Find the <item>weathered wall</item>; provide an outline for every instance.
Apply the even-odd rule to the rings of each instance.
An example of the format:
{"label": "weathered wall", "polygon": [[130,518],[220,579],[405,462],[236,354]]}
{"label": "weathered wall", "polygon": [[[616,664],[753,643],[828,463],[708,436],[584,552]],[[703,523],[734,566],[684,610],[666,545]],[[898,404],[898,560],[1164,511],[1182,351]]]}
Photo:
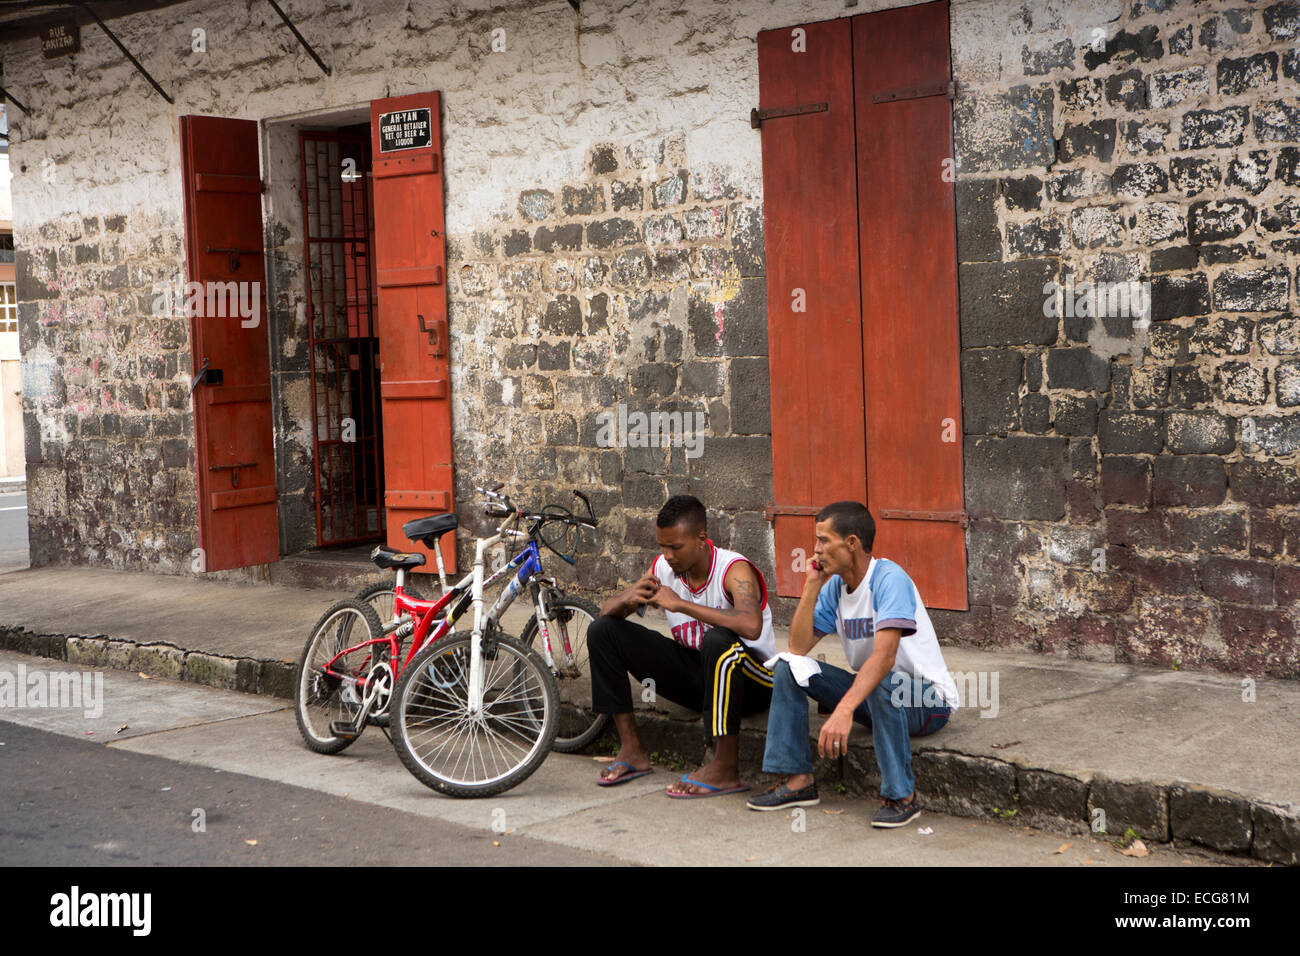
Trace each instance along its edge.
{"label": "weathered wall", "polygon": [[[34,558],[185,570],[195,534],[186,329],[149,312],[150,283],[182,269],[176,119],[192,112],[266,120],[267,207],[280,464],[290,543],[305,542],[311,491],[302,482],[310,438],[300,386],[306,338],[294,319],[300,290],[296,168],[283,157],[292,122],[329,121],[378,97],[434,88],[443,92],[457,493],[467,525],[476,526],[471,486],[504,479],[528,502],[564,498],[575,484],[594,490],[605,537],[582,577],[599,588],[641,572],[653,550],[653,513],[665,495],[690,488],[716,509],[715,539],[773,565],[770,531],[760,514],[771,493],[759,135],[746,122],[757,99],[756,32],[893,5],[832,2],[586,2],[580,17],[564,2],[456,5],[412,2],[296,4],[295,20],[335,69],[326,79],[262,3],[195,3],[118,21],[124,37],[178,100],[170,109],[93,33],[73,62],[44,62],[32,43],[0,47],[7,74],[36,115],[14,120],[15,226],[19,241]],[[936,614],[946,638],[1097,658],[1296,675],[1300,538],[1297,275],[1297,3],[1130,0],[1025,3],[967,0],[952,5],[967,500],[971,612]],[[1153,322],[1145,332],[1123,321],[1044,316],[1044,284],[1065,279],[1152,281]],[[706,412],[709,427],[698,459],[680,449],[599,447],[596,414],[628,410]],[[207,53],[191,51],[192,29],[207,29]]]}
{"label": "weathered wall", "polygon": [[[964,87],[955,110],[967,485],[972,612],[945,620],[970,640],[1086,657],[1294,676],[1299,673],[1300,526],[1297,451],[1300,447],[1300,334],[1294,278],[1300,245],[1300,57],[1300,3],[1197,3],[1186,0],[1116,1],[1073,6],[963,3],[954,7],[955,72]],[[1151,281],[1150,328],[1124,318],[1044,316],[1044,285],[1070,276],[1080,281]]]}

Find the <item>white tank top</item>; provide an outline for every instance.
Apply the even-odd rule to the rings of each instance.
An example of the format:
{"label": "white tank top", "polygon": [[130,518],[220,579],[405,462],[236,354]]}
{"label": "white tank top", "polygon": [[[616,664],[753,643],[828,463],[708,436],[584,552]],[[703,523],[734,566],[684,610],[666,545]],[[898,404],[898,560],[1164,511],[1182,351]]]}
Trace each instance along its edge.
{"label": "white tank top", "polygon": [[[701,589],[692,589],[687,581],[674,573],[660,555],[652,565],[651,573],[664,585],[685,601],[717,609],[733,609],[734,605],[724,589],[724,580],[729,568],[738,561],[748,562],[755,572],[762,594],[762,631],[757,641],[740,638],[748,647],[752,648],[763,662],[776,655],[775,641],[765,579],[754,564],[739,553],[718,548],[714,545],[708,579]],[[703,634],[713,626],[681,613],[665,612],[675,641],[688,648],[699,649]]]}

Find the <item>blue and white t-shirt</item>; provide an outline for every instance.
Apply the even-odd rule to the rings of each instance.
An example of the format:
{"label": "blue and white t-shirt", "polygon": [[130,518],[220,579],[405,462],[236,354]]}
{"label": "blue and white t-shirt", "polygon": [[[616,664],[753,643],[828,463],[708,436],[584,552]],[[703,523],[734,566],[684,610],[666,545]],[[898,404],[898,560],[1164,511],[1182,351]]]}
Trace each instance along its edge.
{"label": "blue and white t-shirt", "polygon": [[902,634],[893,669],[933,683],[943,696],[946,704],[954,709],[958,706],[957,688],[944,662],[934,629],[914,583],[901,567],[888,559],[873,558],[856,591],[848,591],[842,578],[836,574],[823,585],[817,599],[814,616],[814,631],[817,636],[838,632],[850,668],[856,672],[873,652],[875,632],[883,628],[899,628]]}

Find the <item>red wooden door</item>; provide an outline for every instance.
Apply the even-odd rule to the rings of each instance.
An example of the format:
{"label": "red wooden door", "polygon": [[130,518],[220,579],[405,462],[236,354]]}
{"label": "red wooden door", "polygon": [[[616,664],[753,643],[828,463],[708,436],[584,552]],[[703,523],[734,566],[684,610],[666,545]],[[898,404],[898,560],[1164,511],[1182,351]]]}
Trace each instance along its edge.
{"label": "red wooden door", "polygon": [[826,504],[839,499],[866,499],[856,198],[850,20],[843,19],[759,33],[760,111],[810,107],[812,111],[761,120],[773,458],[773,518],[778,594],[799,595],[804,577],[796,562],[798,548],[810,560],[814,544],[814,513]]}
{"label": "red wooden door", "polygon": [[[758,46],[764,187],[773,458],[774,529],[779,595],[799,595],[803,576],[793,568],[792,550],[812,551],[813,513],[838,498],[866,501],[878,525],[874,552],[905,567],[929,607],[966,609],[962,450],[953,186],[942,162],[952,156],[947,5],[946,1],[759,33]],[[806,293],[806,312],[792,309],[799,289]]]}
{"label": "red wooden door", "polygon": [[187,300],[198,306],[190,315],[192,358],[195,375],[207,368],[193,392],[197,462],[199,540],[203,553],[202,570],[213,571],[278,561],[279,556],[264,269],[257,123],[251,121],[186,115],[180,121],[188,277],[203,292]]}
{"label": "red wooden door", "polygon": [[[372,101],[371,122],[376,264],[381,371],[381,399],[384,440],[384,477],[388,544],[407,550],[421,550],[404,536],[400,526],[410,519],[453,510],[452,434],[449,389],[449,360],[439,94],[432,92]],[[444,550],[444,556],[454,568],[455,548]]]}
{"label": "red wooden door", "polygon": [[952,158],[948,5],[943,1],[853,17],[857,150],[868,507],[878,523],[875,553],[899,562],[912,577],[928,607],[967,609],[958,318],[953,175],[945,176],[944,160]]}

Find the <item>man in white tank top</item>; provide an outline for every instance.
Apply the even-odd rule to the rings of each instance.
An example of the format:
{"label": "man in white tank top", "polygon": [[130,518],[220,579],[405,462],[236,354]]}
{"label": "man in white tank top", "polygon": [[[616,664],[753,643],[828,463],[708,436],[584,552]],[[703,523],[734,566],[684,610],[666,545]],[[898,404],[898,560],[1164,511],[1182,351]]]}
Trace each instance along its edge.
{"label": "man in white tank top", "polygon": [[[640,740],[633,715],[628,673],[647,686],[653,680],[655,694],[703,714],[715,755],[708,764],[668,788],[668,796],[681,799],[706,797],[749,790],[739,779],[738,758],[740,717],[768,709],[773,675],[762,663],[775,654],[775,642],[764,577],[750,561],[740,554],[715,547],[707,536],[705,507],[693,496],[674,496],[658,514],[656,535],[661,551],[648,573],[620,594],[606,601],[588,634],[594,710],[612,715],[622,743],[617,758],[596,781],[603,786],[616,785],[651,772],[649,757]],[[672,639],[626,618],[648,605],[665,611],[672,634]]]}

